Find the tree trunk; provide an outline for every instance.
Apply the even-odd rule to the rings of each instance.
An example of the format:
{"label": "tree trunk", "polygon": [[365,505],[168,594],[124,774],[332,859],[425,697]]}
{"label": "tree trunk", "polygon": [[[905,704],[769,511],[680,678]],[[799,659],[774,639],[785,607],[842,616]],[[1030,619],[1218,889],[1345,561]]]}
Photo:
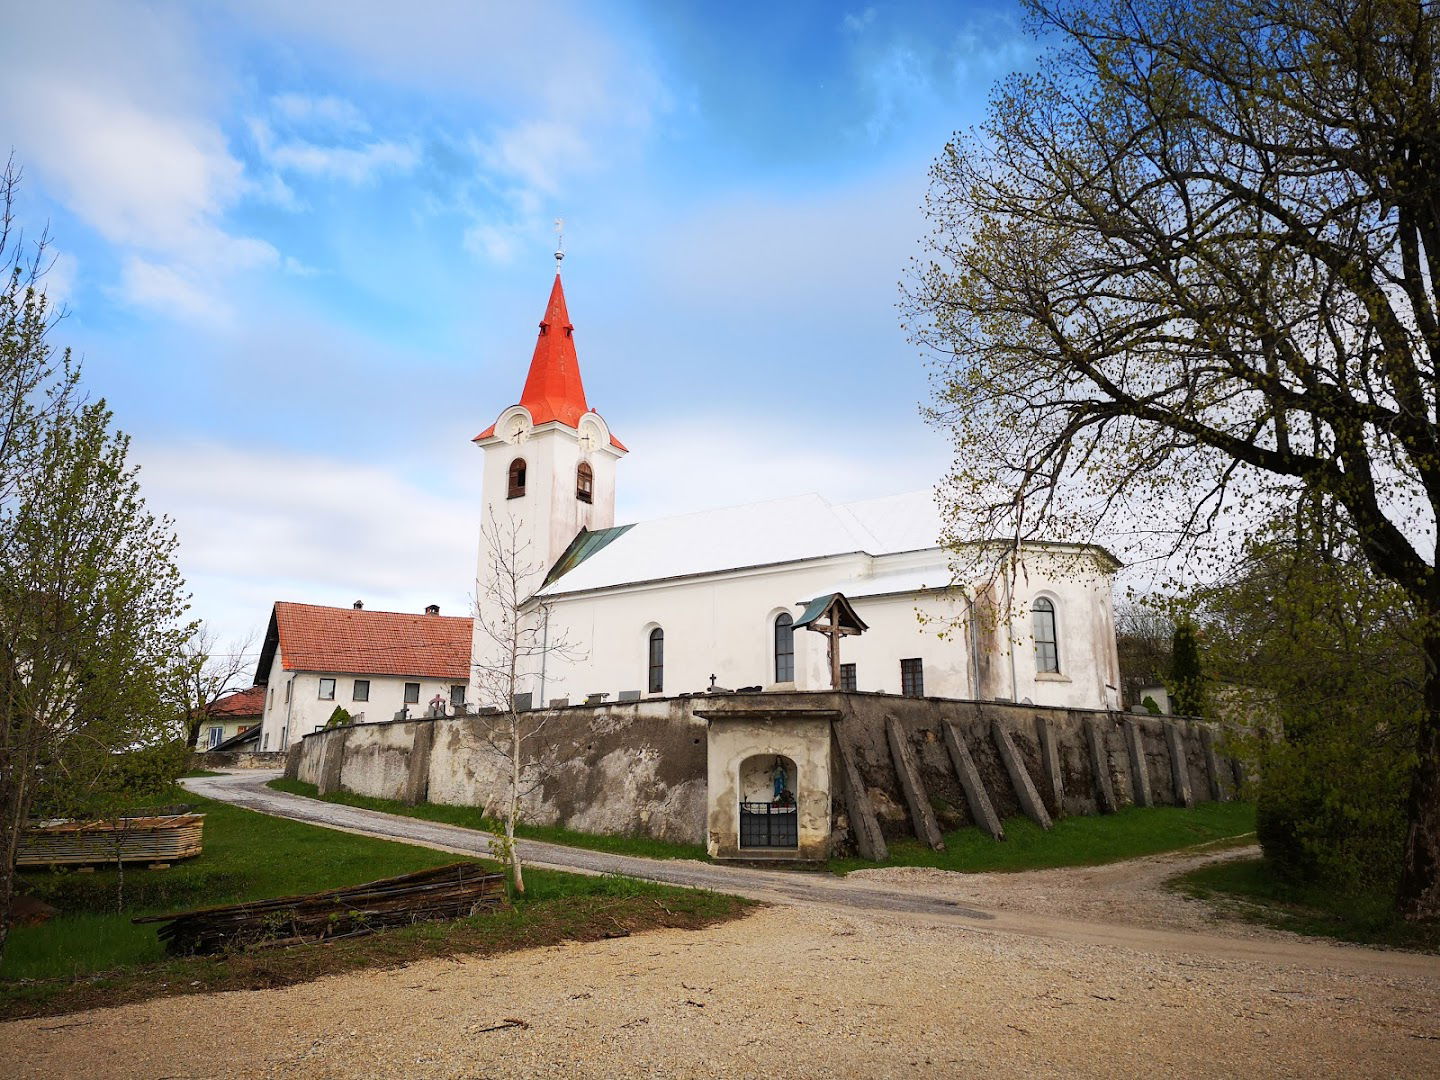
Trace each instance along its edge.
{"label": "tree trunk", "polygon": [[520,755],[521,744],[517,719],[512,738],[510,798],[506,823],[507,847],[511,863],[512,879],[514,889],[517,895],[524,895],[525,889],[521,859],[515,841],[515,826],[519,811],[519,790],[521,766]]}
{"label": "tree trunk", "polygon": [[1427,616],[1424,641],[1425,663],[1424,711],[1417,739],[1417,758],[1407,809],[1408,832],[1405,845],[1397,905],[1400,914],[1410,921],[1440,919],[1440,617],[1432,613]]}

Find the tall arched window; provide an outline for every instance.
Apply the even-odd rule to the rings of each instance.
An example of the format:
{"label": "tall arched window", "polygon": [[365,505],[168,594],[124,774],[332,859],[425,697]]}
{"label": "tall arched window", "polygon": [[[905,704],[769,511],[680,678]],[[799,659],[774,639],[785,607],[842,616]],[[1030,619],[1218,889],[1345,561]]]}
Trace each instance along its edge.
{"label": "tall arched window", "polygon": [[526,488],[526,461],[522,458],[516,458],[510,464],[508,474],[508,498],[512,499],[524,496]]}
{"label": "tall arched window", "polygon": [[577,468],[577,479],[576,496],[579,501],[588,504],[592,502],[593,480],[593,472],[591,466],[586,462],[581,462]]}
{"label": "tall arched window", "polygon": [[1040,597],[1033,602],[1033,629],[1036,657],[1036,668],[1038,672],[1059,673],[1057,630],[1055,607],[1051,599]]}
{"label": "tall arched window", "polygon": [[774,665],[776,682],[794,682],[794,640],[792,615],[782,612],[774,621]]}
{"label": "tall arched window", "polygon": [[649,660],[648,693],[663,693],[664,641],[663,629],[657,627],[650,632],[649,639]]}

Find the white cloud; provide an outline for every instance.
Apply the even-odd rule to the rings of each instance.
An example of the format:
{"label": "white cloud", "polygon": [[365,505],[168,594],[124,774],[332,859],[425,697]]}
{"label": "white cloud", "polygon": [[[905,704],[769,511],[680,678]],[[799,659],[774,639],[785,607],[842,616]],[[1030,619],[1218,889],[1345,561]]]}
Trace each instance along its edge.
{"label": "white cloud", "polygon": [[24,5],[6,13],[6,34],[0,38],[0,128],[6,131],[19,158],[49,193],[121,251],[130,298],[147,303],[166,292],[187,297],[186,313],[220,303],[195,296],[200,289],[221,295],[226,274],[275,261],[275,251],[264,241],[231,232],[224,216],[250,189],[241,163],[230,153],[225,137],[209,113],[226,84],[223,73],[208,69],[182,9],[79,3]]}
{"label": "white cloud", "polygon": [[[319,456],[250,450],[213,444],[153,444],[136,446],[133,457],[141,466],[141,481],[150,509],[171,515],[180,538],[179,561],[193,595],[194,615],[213,621],[225,639],[262,627],[274,599],[344,605],[361,598],[371,608],[420,611],[428,603],[439,603],[447,613],[465,613],[472,588],[478,530],[478,494],[461,488],[447,495],[427,491],[398,470]],[[477,514],[475,529],[463,515]]]}
{"label": "white cloud", "polygon": [[377,140],[359,145],[321,144],[298,137],[278,138],[268,122],[260,118],[252,118],[248,125],[259,152],[275,170],[341,180],[354,184],[366,183],[382,171],[409,172],[419,163],[419,152],[413,144],[387,140]]}
{"label": "white cloud", "polygon": [[191,321],[216,324],[229,322],[231,309],[211,291],[176,267],[154,263],[137,256],[130,256],[123,264],[119,293],[129,302],[138,306]]}
{"label": "white cloud", "polygon": [[293,124],[319,127],[326,130],[341,132],[368,132],[371,126],[359,109],[351,102],[333,95],[313,96],[295,93],[275,95],[270,101],[275,114]]}

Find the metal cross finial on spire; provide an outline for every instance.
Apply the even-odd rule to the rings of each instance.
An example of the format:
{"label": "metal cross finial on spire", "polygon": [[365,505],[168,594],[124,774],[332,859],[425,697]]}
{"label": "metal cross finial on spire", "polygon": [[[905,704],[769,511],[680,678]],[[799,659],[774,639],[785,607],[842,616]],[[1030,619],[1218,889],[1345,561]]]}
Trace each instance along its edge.
{"label": "metal cross finial on spire", "polygon": [[559,274],[565,254],[563,240],[563,218],[557,218],[554,225],[557,238],[557,247],[554,255],[556,262],[556,270]]}

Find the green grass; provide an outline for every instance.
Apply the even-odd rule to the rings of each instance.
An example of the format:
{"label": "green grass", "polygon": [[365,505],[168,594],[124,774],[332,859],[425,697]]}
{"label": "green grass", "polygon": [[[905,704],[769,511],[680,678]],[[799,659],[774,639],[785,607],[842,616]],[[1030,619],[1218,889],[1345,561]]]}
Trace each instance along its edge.
{"label": "green grass", "polygon": [[[540,826],[521,822],[515,831],[519,837],[590,850],[660,859],[688,859],[709,861],[704,846],[672,843],[636,835],[605,835],[580,832],[557,826]],[[503,822],[484,816],[478,807],[423,803],[412,806],[398,801],[368,797],[346,792],[338,792],[322,797],[324,801],[438,822],[494,833],[503,833]],[[276,779],[266,785],[273,789],[310,798],[322,799],[315,785],[296,780]]]}
{"label": "green grass", "polygon": [[857,858],[832,859],[828,866],[837,873],[881,866],[923,866],[963,872],[1011,872],[1072,866],[1096,865],[1246,836],[1255,830],[1255,809],[1250,803],[1199,803],[1193,810],[1175,807],[1127,808],[1110,815],[1063,817],[1045,831],[1026,818],[1016,817],[1004,821],[1006,840],[997,842],[979,828],[969,827],[944,834],[945,851],[934,851],[914,838],[890,841],[890,859],[880,863]]}
{"label": "green grass", "polygon": [[221,776],[226,774],[212,770],[202,769],[192,769],[181,774],[181,778],[210,777]]}
{"label": "green grass", "polygon": [[750,904],[737,898],[626,879],[526,870],[527,895],[507,911],[452,923],[423,925],[333,944],[194,958],[167,958],[156,936],[157,925],[132,925],[134,915],[319,891],[459,861],[454,854],[316,827],[265,815],[189,794],[206,816],[204,854],[165,870],[126,870],[127,910],[114,911],[114,871],[23,873],[20,886],[59,908],[62,914],[42,926],[13,928],[0,965],[0,1018],[51,1013],[167,994],[283,985],[357,967],[403,963],[425,956],[470,952],[490,953],[575,938],[585,939],[661,925],[696,926],[741,914]]}
{"label": "green grass", "polygon": [[1325,887],[1288,882],[1277,875],[1266,859],[1246,859],[1213,864],[1173,878],[1168,887],[1213,904],[1229,915],[1300,934],[1332,938],[1361,944],[1393,947],[1440,953],[1440,926],[1410,924],[1398,918],[1393,911],[1393,896],[1387,893],[1362,894]]}

